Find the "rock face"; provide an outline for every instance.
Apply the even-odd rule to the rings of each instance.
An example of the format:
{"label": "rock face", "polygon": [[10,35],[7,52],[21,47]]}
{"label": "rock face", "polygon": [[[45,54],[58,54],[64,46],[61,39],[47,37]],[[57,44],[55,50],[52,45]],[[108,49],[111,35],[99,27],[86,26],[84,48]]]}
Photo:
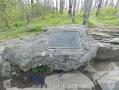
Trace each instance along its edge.
{"label": "rock face", "polygon": [[9,62],[4,62],[2,68],[2,75],[8,77],[10,77],[11,73],[11,66]]}
{"label": "rock face", "polygon": [[96,59],[100,60],[104,60],[107,61],[105,60],[112,61],[118,61],[119,59],[119,53],[118,55],[119,51],[119,29],[118,31],[119,28],[114,28],[116,29],[112,28],[114,29],[103,29],[105,28],[102,29],[98,28],[98,29],[91,32],[91,34],[96,40],[100,41],[100,46],[97,53]]}
{"label": "rock face", "polygon": [[75,72],[77,73],[72,73],[60,74],[56,74],[46,77],[46,83],[47,87],[52,89],[53,88],[64,88],[66,90],[92,90],[92,89],[94,86],[93,82],[86,76],[79,72]]}
{"label": "rock face", "polygon": [[4,47],[0,47],[0,77],[2,73],[2,71],[1,73],[3,64],[4,61],[1,56],[2,50],[3,52]]}
{"label": "rock face", "polygon": [[96,58],[100,60],[107,60],[110,61],[108,60],[113,61],[118,61],[119,59],[119,46],[118,45],[104,44],[102,45],[104,46],[100,46],[97,52],[97,54]]}
{"label": "rock face", "polygon": [[[68,71],[74,69],[74,70],[78,68],[82,65],[96,56],[97,48],[98,50],[98,45],[96,41],[89,35],[86,27],[85,26],[73,25],[64,25],[66,26],[52,27],[46,28],[47,31],[42,33],[34,38],[33,39],[21,41],[14,43],[15,44],[11,46],[7,46],[2,53],[2,59],[10,61],[13,64],[18,65],[21,70],[26,71],[30,70],[33,67],[41,65],[48,65],[51,69],[55,70],[59,70]],[[80,48],[72,49],[61,49],[55,48],[51,49],[49,48],[48,37],[50,34],[50,32],[54,32],[52,31],[59,32],[66,31],[64,32],[71,31],[76,31],[80,33],[80,37],[77,39],[80,40]]]}

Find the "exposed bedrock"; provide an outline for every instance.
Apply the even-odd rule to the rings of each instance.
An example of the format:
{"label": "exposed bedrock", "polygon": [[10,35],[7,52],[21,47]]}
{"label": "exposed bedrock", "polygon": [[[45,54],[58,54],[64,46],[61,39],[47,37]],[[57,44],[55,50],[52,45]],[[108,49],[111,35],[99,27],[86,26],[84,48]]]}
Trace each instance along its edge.
{"label": "exposed bedrock", "polygon": [[96,59],[102,60],[115,61],[119,61],[119,45],[114,45],[106,44],[102,44],[102,46],[100,46],[97,52]]}
{"label": "exposed bedrock", "polygon": [[100,46],[97,53],[96,58],[97,59],[102,60],[115,61],[119,61],[119,29],[118,31],[119,28],[111,29],[103,29],[97,28],[96,30],[92,31],[91,30],[91,35],[97,40],[100,42]]}

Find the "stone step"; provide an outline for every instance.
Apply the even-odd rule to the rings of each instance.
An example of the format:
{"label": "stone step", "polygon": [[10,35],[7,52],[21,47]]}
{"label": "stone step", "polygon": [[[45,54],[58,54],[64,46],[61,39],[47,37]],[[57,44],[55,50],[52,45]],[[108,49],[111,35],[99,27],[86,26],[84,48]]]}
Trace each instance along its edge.
{"label": "stone step", "polygon": [[9,88],[5,90],[66,90],[62,88],[26,88],[22,89],[16,88]]}
{"label": "stone step", "polygon": [[[69,72],[71,73],[59,74],[54,74],[46,77],[45,84],[46,82],[47,87],[40,88],[40,87],[38,88],[34,86],[32,87],[31,85],[31,88],[27,88],[21,89],[17,88],[13,87],[15,88],[9,88],[6,90],[93,90],[91,89],[95,87],[92,81],[85,75],[79,72],[71,72],[73,73]],[[6,83],[4,86],[7,85]],[[8,87],[10,86],[5,86]]]}
{"label": "stone step", "polygon": [[96,81],[101,88],[103,90],[119,90],[119,71],[118,70],[116,71],[101,71],[96,73],[93,77],[94,81]]}

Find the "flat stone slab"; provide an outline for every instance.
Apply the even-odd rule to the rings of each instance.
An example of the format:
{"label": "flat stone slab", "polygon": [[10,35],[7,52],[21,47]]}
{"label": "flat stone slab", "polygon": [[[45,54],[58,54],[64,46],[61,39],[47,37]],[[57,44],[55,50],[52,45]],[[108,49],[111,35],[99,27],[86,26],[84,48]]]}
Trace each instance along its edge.
{"label": "flat stone slab", "polygon": [[[51,88],[50,89],[48,88],[41,88],[43,89],[39,88],[27,88],[23,89],[15,88],[10,88],[5,90],[67,90],[65,89],[59,88],[60,89],[54,88],[55,89]],[[88,89],[67,89],[68,90],[90,90]]]}
{"label": "flat stone slab", "polygon": [[[50,89],[48,88],[41,88],[43,89],[39,88],[27,88],[23,89],[15,88],[10,88],[5,90],[67,90],[65,89],[59,88],[60,89],[54,88],[55,89],[51,88]],[[67,89],[68,90],[90,90],[88,89]]]}
{"label": "flat stone slab", "polygon": [[76,31],[67,31],[69,32],[65,31],[61,31],[63,32],[51,32],[48,38],[49,46],[49,48],[65,48],[63,49],[69,48],[73,49],[78,48],[80,48],[80,41],[79,36],[80,38],[80,33]]}
{"label": "flat stone slab", "polygon": [[49,88],[51,89],[47,88],[26,88],[22,89],[16,88],[10,88],[5,90],[66,90],[61,88],[58,89],[54,88],[55,89],[51,88],[53,89]]}
{"label": "flat stone slab", "polygon": [[102,89],[103,90],[119,90],[119,71],[101,71],[99,72],[98,72],[93,76],[94,82],[95,80]]}
{"label": "flat stone slab", "polygon": [[92,89],[94,86],[93,82],[86,76],[83,74],[79,72],[75,73],[70,73],[60,74],[56,74],[46,77],[46,83],[48,87],[53,87],[58,88],[56,87],[67,89],[75,88],[77,90],[79,89],[80,90],[80,89],[85,90],[92,90]]}
{"label": "flat stone slab", "polygon": [[10,88],[6,90],[92,90],[92,89],[94,86],[93,82],[86,76],[83,74],[79,72],[73,72],[71,73],[57,74],[52,74],[54,75],[47,76],[45,81],[47,86],[47,88],[41,88],[43,89],[39,88],[34,87],[36,88],[26,88],[22,89],[16,88]]}

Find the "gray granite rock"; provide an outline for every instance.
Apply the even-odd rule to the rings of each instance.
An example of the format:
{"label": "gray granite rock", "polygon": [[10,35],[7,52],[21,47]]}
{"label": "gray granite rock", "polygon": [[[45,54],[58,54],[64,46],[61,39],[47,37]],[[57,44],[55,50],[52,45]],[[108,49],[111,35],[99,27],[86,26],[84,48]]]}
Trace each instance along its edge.
{"label": "gray granite rock", "polygon": [[0,55],[0,76],[2,72],[1,72],[3,61],[3,59],[1,57]]}
{"label": "gray granite rock", "polygon": [[2,72],[2,66],[4,61],[1,56],[1,54],[4,48],[3,46],[0,46],[0,77],[2,73],[1,70]]}
{"label": "gray granite rock", "polygon": [[109,41],[110,43],[119,45],[119,38],[114,38]]}
{"label": "gray granite rock", "polygon": [[66,90],[92,90],[92,89],[94,86],[93,82],[86,76],[83,74],[79,72],[73,72],[75,73],[70,73],[60,74],[56,74],[46,77],[46,83],[48,88],[64,88]]}
{"label": "gray granite rock", "polygon": [[[58,88],[57,89],[55,88],[53,89],[53,88],[52,89],[51,88],[49,89],[49,88],[24,88],[24,89],[20,89],[20,88],[9,88],[5,90],[67,90],[62,88]],[[69,90],[89,90],[89,89],[69,89]],[[68,89],[67,89],[68,90]]]}
{"label": "gray granite rock", "polygon": [[99,71],[101,72],[97,72],[94,76],[93,79],[94,77],[94,82],[95,80],[97,84],[98,82],[98,84],[101,88],[103,90],[119,90],[119,71]]}
{"label": "gray granite rock", "polygon": [[114,45],[106,44],[102,44],[99,48],[97,52],[96,58],[100,60],[106,60],[110,61],[108,60],[113,61],[118,61],[119,59],[119,46],[117,45],[118,46]]}
{"label": "gray granite rock", "polygon": [[2,76],[9,77],[10,77],[11,73],[11,66],[9,62],[4,62],[2,66]]}
{"label": "gray granite rock", "polygon": [[9,88],[5,90],[66,90],[61,88],[58,89],[54,88],[55,89],[51,88],[53,89],[45,88],[23,88],[25,89],[17,88]]}
{"label": "gray granite rock", "polygon": [[[9,45],[8,44],[2,53],[2,55],[1,55],[4,60],[8,60],[13,64],[18,65],[21,70],[26,71],[30,70],[33,67],[38,66],[43,64],[44,65],[48,65],[51,69],[56,70],[70,71],[70,70],[74,69],[74,70],[78,68],[88,61],[89,61],[96,56],[97,48],[98,50],[98,45],[96,41],[89,35],[86,27],[85,26],[73,25],[63,25],[65,26],[51,27],[46,28],[46,32],[44,32],[34,38],[28,40],[16,41],[12,42],[15,44]],[[79,36],[80,44],[80,48],[74,49],[49,49],[48,38],[50,32],[55,32],[53,31],[57,32],[64,31],[76,31],[80,33],[80,38]]]}
{"label": "gray granite rock", "polygon": [[93,70],[93,72],[102,71],[112,71],[119,67],[119,62],[115,61],[111,61],[105,60],[107,61],[103,60],[102,61],[100,60],[93,60],[90,62],[90,66],[94,68],[93,69],[87,66],[89,65],[86,65],[88,71],[92,72]]}

